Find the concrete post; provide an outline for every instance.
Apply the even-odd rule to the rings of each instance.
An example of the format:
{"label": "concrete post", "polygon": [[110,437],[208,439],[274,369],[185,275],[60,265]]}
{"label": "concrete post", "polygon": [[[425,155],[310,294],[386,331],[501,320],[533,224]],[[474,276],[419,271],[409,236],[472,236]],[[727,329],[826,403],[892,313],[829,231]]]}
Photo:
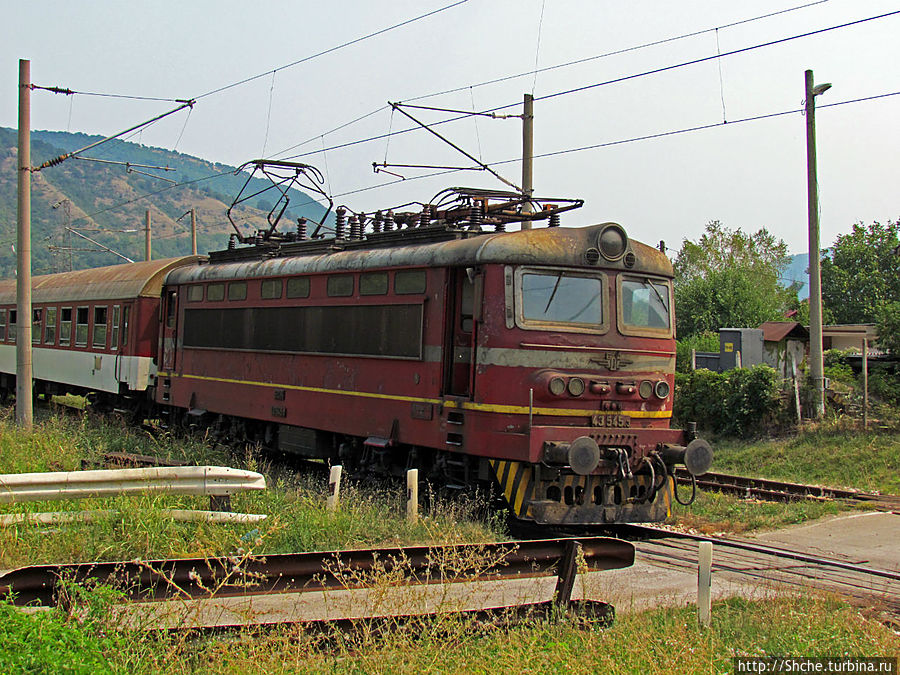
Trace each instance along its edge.
{"label": "concrete post", "polygon": [[332,511],[337,509],[339,505],[340,481],[341,481],[342,469],[342,465],[336,465],[331,468],[329,482],[329,493],[327,499],[327,510]]}
{"label": "concrete post", "polygon": [[411,469],[407,471],[406,481],[407,495],[406,511],[407,521],[411,524],[417,523],[418,509],[418,469]]}
{"label": "concrete post", "polygon": [[699,543],[698,560],[698,620],[701,627],[709,627],[711,620],[711,570],[713,546],[711,542],[704,541]]}
{"label": "concrete post", "polygon": [[31,271],[31,198],[30,107],[30,60],[19,60],[18,152],[17,211],[17,328],[16,351],[16,422],[21,429],[31,430],[33,422],[32,316]]}

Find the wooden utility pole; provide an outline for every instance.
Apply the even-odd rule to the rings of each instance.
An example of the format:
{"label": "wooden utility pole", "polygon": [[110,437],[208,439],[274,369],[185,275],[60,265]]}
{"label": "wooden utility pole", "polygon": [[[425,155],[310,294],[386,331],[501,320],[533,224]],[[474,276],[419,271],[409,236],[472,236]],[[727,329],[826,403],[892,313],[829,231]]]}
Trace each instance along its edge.
{"label": "wooden utility pole", "polygon": [[145,219],[145,261],[151,261],[151,213],[149,209],[147,209]]}
{"label": "wooden utility pole", "polygon": [[863,421],[864,431],[868,426],[868,344],[868,340],[865,336],[862,340],[862,365],[863,387]]}
{"label": "wooden utility pole", "polygon": [[31,283],[31,179],[30,136],[30,60],[19,60],[18,154],[17,211],[17,311],[16,366],[16,422],[21,429],[31,430],[33,422],[32,377],[32,306]]}
{"label": "wooden utility pole", "polygon": [[816,156],[815,119],[815,97],[830,88],[831,84],[814,85],[813,70],[805,70],[805,101],[807,148],[808,221],[810,304],[810,378],[814,394],[813,416],[820,420],[824,415],[824,378],[820,252],[819,216]]}
{"label": "wooden utility pole", "polygon": [[194,207],[192,207],[190,212],[191,216],[191,251],[192,255],[197,255],[197,239],[196,216],[196,211]]}
{"label": "wooden utility pole", "polygon": [[[522,118],[523,122],[522,128],[523,134],[522,171],[522,187],[523,195],[527,197],[533,196],[533,128],[534,118],[533,105],[534,99],[532,94],[524,94],[523,114]],[[532,213],[532,207],[530,203],[526,203],[522,209],[527,213]],[[531,222],[527,220],[522,222],[522,229],[531,229]]]}

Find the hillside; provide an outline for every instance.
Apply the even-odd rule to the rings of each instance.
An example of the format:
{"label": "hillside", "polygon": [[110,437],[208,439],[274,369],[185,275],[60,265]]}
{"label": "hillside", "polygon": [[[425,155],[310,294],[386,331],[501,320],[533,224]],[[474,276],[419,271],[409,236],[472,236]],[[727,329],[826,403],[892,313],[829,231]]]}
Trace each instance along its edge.
{"label": "hillside", "polygon": [[[69,223],[82,234],[134,260],[143,259],[145,211],[150,208],[153,234],[152,251],[153,258],[190,254],[190,218],[181,216],[194,207],[197,213],[199,252],[224,248],[232,229],[225,212],[243,185],[248,174],[233,175],[235,168],[170,151],[115,139],[84,154],[89,157],[113,161],[175,168],[173,172],[140,169],[180,183],[195,181],[186,185],[176,185],[160,178],[127,171],[123,165],[71,159],[55,167],[32,174],[32,250],[34,275],[64,269],[70,261],[74,269],[114,264],[123,260],[74,235],[65,237],[66,207],[53,209],[54,205],[69,199]],[[13,276],[15,268],[17,185],[16,169],[17,141],[16,130],[0,127],[0,279]],[[78,133],[38,131],[32,133],[32,164],[36,165],[101,138]],[[245,233],[265,226],[265,216],[277,196],[268,191],[237,209]],[[301,216],[317,221],[325,209],[302,192],[291,191],[291,205],[281,221],[288,228]],[[247,191],[257,192],[269,182],[256,179]],[[52,247],[74,248],[78,250],[54,253]]]}

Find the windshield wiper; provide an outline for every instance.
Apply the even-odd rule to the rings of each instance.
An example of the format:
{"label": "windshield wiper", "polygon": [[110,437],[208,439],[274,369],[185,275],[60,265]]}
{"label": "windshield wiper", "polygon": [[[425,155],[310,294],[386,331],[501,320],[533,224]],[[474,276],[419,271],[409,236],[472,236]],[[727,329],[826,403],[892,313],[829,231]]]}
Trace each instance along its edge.
{"label": "windshield wiper", "polygon": [[559,274],[557,278],[554,286],[543,313],[546,314],[553,301],[562,279],[563,275]]}

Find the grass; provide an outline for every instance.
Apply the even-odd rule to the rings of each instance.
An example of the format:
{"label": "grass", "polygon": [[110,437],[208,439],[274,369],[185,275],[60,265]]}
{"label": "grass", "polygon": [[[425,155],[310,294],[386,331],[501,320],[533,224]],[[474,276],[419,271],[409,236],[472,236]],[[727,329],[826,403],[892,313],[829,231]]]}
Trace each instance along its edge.
{"label": "grass", "polygon": [[[720,440],[714,444],[715,456],[712,471],[792,482],[850,488],[900,495],[900,431],[876,430],[865,432],[846,428],[838,422],[826,423],[791,437],[758,441]],[[675,506],[674,523],[707,533],[716,532],[740,533],[782,527],[840,513],[855,508],[844,503],[810,500],[787,503],[767,502],[708,492],[698,492],[697,501],[690,507]],[[682,487],[682,499],[688,496]]]}
{"label": "grass", "polygon": [[415,525],[405,520],[405,492],[400,485],[377,489],[345,481],[342,485],[340,510],[326,510],[326,476],[275,473],[252,451],[236,458],[197,439],[158,439],[142,431],[102,419],[49,416],[39,421],[31,434],[16,429],[9,410],[0,419],[0,473],[77,470],[83,461],[97,462],[105,451],[125,451],[190,459],[193,463],[223,465],[259,471],[267,475],[267,490],[233,495],[232,510],[267,515],[267,519],[259,523],[229,525],[175,522],[163,513],[164,509],[209,509],[208,497],[158,495],[0,505],[0,513],[24,513],[54,511],[108,510],[114,513],[91,523],[73,523],[56,530],[30,523],[0,529],[0,569],[29,564],[228,555],[240,549],[258,554],[426,543],[503,540],[507,536],[499,516],[484,516],[476,501],[434,499]]}
{"label": "grass", "polygon": [[487,623],[447,616],[417,620],[377,634],[364,630],[336,630],[322,634],[295,625],[222,634],[136,632],[114,625],[107,610],[111,594],[82,593],[72,609],[25,615],[0,604],[0,667],[6,672],[248,673],[472,673],[518,672],[691,673],[733,672],[733,656],[791,655],[796,656],[896,656],[900,649],[900,638],[890,629],[836,599],[824,597],[780,597],[764,602],[735,599],[714,603],[710,628],[698,628],[694,607],[658,609],[619,616],[612,627],[604,628],[565,617],[554,621],[536,620],[522,624]]}

